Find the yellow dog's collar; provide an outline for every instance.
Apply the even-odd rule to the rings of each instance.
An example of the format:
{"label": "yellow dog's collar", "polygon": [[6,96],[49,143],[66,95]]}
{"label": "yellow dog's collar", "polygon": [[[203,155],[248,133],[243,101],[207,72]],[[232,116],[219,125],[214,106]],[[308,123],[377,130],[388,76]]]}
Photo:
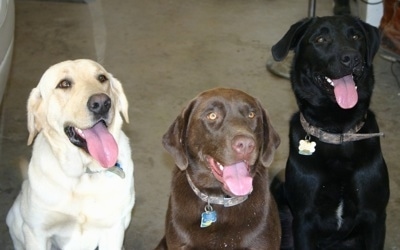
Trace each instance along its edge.
{"label": "yellow dog's collar", "polygon": [[87,166],[86,171],[86,173],[91,174],[93,174],[103,172],[110,172],[115,174],[121,178],[123,179],[125,178],[125,174],[122,168],[118,162],[114,166],[103,171],[94,171],[90,170]]}

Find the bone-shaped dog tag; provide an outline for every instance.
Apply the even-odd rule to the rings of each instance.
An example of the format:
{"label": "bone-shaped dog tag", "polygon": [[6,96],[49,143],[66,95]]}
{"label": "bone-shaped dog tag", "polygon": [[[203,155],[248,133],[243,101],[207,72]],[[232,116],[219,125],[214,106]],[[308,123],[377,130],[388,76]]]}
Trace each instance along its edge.
{"label": "bone-shaped dog tag", "polygon": [[316,143],[312,141],[308,141],[310,140],[307,138],[305,140],[301,140],[299,141],[299,145],[298,150],[299,148],[299,154],[302,155],[308,155],[306,156],[312,155],[315,151]]}

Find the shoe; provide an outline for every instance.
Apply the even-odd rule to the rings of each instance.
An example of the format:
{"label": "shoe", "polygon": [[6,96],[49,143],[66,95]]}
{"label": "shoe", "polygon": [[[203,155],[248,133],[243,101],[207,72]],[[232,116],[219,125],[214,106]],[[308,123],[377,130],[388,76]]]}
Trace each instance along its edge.
{"label": "shoe", "polygon": [[267,69],[272,73],[280,77],[282,77],[286,79],[290,79],[290,75],[291,67],[294,55],[294,54],[291,50],[286,57],[281,61],[275,61],[272,56],[268,59],[267,64]]}
{"label": "shoe", "polygon": [[381,35],[381,48],[382,52],[388,55],[397,59],[398,60],[400,60],[400,0],[397,0],[397,4],[395,2],[393,15],[390,21],[383,27]]}
{"label": "shoe", "polygon": [[395,4],[397,0],[384,0],[383,3],[383,15],[380,22],[379,29],[382,33],[384,27],[390,22],[393,16],[394,8]]}

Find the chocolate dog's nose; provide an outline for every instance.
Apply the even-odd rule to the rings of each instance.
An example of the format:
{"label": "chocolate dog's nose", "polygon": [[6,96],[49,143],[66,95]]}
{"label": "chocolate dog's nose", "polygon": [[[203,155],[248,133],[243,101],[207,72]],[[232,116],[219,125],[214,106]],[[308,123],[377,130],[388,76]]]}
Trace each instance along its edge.
{"label": "chocolate dog's nose", "polygon": [[248,154],[252,152],[254,150],[255,146],[255,141],[251,138],[247,136],[239,135],[240,136],[235,136],[232,143],[232,147],[237,153],[242,154]]}
{"label": "chocolate dog's nose", "polygon": [[351,68],[359,64],[360,62],[360,58],[361,58],[360,54],[356,51],[347,50],[341,54],[340,61],[344,66]]}
{"label": "chocolate dog's nose", "polygon": [[97,115],[103,116],[103,115],[107,114],[111,106],[111,101],[110,97],[105,94],[95,94],[90,97],[87,103],[87,106],[89,110],[93,113]]}

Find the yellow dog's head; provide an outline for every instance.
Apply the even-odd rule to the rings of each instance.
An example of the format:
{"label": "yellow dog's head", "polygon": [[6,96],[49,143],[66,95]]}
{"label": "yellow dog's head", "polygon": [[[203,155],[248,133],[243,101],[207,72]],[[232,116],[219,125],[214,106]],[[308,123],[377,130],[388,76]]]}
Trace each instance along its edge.
{"label": "yellow dog's head", "polygon": [[122,125],[121,113],[128,123],[128,103],[120,82],[109,73],[99,64],[93,61],[85,59],[61,62],[52,66],[43,74],[37,87],[32,90],[29,97],[27,106],[28,114],[28,129],[29,133],[28,146],[32,143],[39,132],[43,132],[50,141],[66,140],[87,152],[104,167],[110,167],[114,165],[118,156],[118,147],[115,140]]}

